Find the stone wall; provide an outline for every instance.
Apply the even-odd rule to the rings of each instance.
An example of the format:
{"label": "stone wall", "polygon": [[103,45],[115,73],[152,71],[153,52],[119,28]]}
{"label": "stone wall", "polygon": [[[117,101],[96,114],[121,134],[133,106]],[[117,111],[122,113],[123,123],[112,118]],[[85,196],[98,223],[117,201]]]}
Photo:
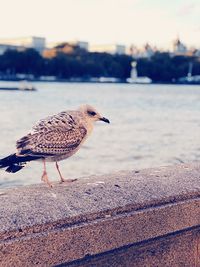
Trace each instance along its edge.
{"label": "stone wall", "polygon": [[88,266],[129,266],[144,267],[183,266],[200,266],[199,252],[200,246],[200,165],[195,164],[191,165],[182,165],[128,172],[120,172],[107,175],[83,178],[71,184],[54,184],[53,190],[44,184],[5,190],[0,190],[0,266]]}

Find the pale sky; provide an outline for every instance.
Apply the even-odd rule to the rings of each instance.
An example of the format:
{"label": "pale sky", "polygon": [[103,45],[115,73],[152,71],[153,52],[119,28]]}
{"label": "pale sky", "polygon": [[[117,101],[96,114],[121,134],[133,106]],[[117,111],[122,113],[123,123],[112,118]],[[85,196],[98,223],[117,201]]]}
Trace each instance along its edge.
{"label": "pale sky", "polygon": [[46,37],[48,42],[77,40],[86,41],[93,44],[108,44],[115,43],[128,45],[132,44],[141,45],[148,42],[159,47],[167,48],[178,35],[186,45],[200,47],[200,0],[0,0],[1,11],[0,20],[0,38],[35,36],[39,36]]}

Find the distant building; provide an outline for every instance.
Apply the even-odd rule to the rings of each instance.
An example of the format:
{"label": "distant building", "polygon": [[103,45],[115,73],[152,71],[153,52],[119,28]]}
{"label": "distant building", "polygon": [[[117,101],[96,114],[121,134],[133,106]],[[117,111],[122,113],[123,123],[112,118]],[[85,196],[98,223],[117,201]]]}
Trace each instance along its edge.
{"label": "distant building", "polygon": [[70,54],[74,52],[77,48],[86,50],[87,52],[88,50],[88,46],[89,46],[88,42],[80,41],[72,41],[70,42],[54,43],[48,44],[48,48],[45,49],[42,54],[45,58],[52,58],[56,56],[57,54],[57,53],[61,52],[65,54]]}
{"label": "distant building", "polygon": [[40,53],[42,53],[45,48],[46,44],[46,39],[42,37],[25,37],[23,38],[14,38],[4,39],[0,39],[0,46],[1,44],[3,48],[3,45],[7,46],[10,50],[11,47],[11,49],[15,47],[18,51],[18,49],[32,48],[36,50]]}
{"label": "distant building", "polygon": [[89,43],[85,41],[73,41],[75,42],[70,42],[70,43],[75,45],[79,47],[80,48],[85,49],[87,52],[89,48]]}
{"label": "distant building", "polygon": [[84,50],[88,51],[89,45],[89,43],[85,41],[64,41],[62,42],[55,42],[47,43],[46,49],[51,49],[61,45],[66,44],[74,47],[75,46],[80,47],[78,48],[86,49]]}
{"label": "distant building", "polygon": [[187,47],[181,42],[179,38],[177,38],[173,43],[173,53],[176,55],[185,55],[187,52]]}
{"label": "distant building", "polygon": [[147,58],[151,58],[154,54],[156,50],[156,49],[151,47],[148,43],[146,43],[143,49],[142,53],[142,57]]}
{"label": "distant building", "polygon": [[200,57],[200,49],[198,50],[199,49],[195,49],[194,52],[194,56],[199,57]]}
{"label": "distant building", "polygon": [[124,45],[114,44],[109,44],[107,45],[90,45],[89,47],[89,51],[92,52],[98,52],[103,53],[103,52],[111,54],[117,54],[121,55],[126,54],[126,47]]}
{"label": "distant building", "polygon": [[24,48],[17,46],[12,45],[0,44],[0,55],[4,54],[5,52],[5,51],[9,50],[13,50],[22,51]]}
{"label": "distant building", "polygon": [[139,52],[140,52],[138,47],[134,45],[130,45],[132,46],[128,47],[126,53],[131,56],[135,58],[138,58]]}
{"label": "distant building", "polygon": [[173,56],[181,56],[194,57],[192,56],[200,57],[200,50],[197,49],[193,47],[189,48],[187,48],[187,46],[183,43],[181,41],[178,37],[173,43],[173,52],[170,54]]}
{"label": "distant building", "polygon": [[62,43],[58,44],[54,44],[54,47],[50,48],[46,48],[43,52],[43,54],[42,52],[43,57],[47,58],[51,58],[56,57],[56,55],[60,52],[67,54],[71,54],[74,50],[74,46],[73,46],[68,43]]}
{"label": "distant building", "polygon": [[126,52],[134,58],[151,58],[157,50],[155,47],[153,47],[147,43],[141,48],[137,48],[136,46],[132,45],[130,47],[128,52]]}

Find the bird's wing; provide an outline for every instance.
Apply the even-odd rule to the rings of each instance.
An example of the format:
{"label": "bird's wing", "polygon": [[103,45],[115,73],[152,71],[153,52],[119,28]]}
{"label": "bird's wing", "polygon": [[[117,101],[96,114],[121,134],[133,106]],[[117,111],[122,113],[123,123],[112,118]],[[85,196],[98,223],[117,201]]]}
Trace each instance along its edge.
{"label": "bird's wing", "polygon": [[52,116],[40,121],[33,129],[34,131],[26,136],[22,137],[21,139],[17,141],[17,148],[19,153],[25,155],[32,155],[37,156],[41,155],[41,157],[50,156],[54,156],[58,155],[67,154],[77,148],[86,135],[87,131],[85,127],[81,124],[79,124],[77,120],[72,116],[65,112],[63,112],[56,115]]}
{"label": "bird's wing", "polygon": [[59,129],[51,130],[44,132],[29,134],[26,136],[17,141],[17,148],[20,154],[23,155],[41,156],[42,157],[49,156],[53,156],[67,154],[69,153],[78,147],[86,135],[87,131],[84,127],[80,127],[80,128],[73,129],[66,131],[61,130]]}
{"label": "bird's wing", "polygon": [[42,132],[52,128],[69,130],[73,128],[76,128],[78,124],[78,122],[77,118],[74,118],[70,113],[66,112],[62,112],[55,115],[53,115],[39,121],[33,128],[33,132]]}

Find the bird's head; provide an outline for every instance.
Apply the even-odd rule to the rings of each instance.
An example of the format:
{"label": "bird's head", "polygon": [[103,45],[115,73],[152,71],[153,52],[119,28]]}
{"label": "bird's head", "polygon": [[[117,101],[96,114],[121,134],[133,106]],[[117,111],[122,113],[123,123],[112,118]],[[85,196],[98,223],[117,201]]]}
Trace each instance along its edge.
{"label": "bird's head", "polygon": [[84,114],[87,118],[88,119],[91,121],[95,122],[96,121],[103,121],[107,123],[110,123],[110,121],[106,118],[100,115],[100,113],[93,107],[89,105],[82,105],[79,109],[80,111],[84,113]]}

